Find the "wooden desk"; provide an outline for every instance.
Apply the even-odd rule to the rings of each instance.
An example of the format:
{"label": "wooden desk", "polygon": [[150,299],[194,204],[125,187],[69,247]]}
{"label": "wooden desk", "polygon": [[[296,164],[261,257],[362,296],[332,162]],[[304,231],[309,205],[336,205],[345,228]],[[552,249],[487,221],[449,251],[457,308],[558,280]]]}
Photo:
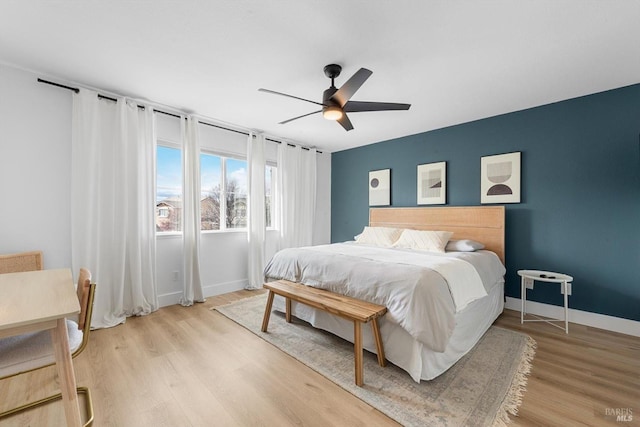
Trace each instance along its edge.
{"label": "wooden desk", "polygon": [[51,331],[56,364],[58,371],[66,418],[68,426],[82,426],[76,388],[76,383],[69,345],[65,319],[78,313],[80,309],[70,269],[57,269],[16,273],[0,274],[0,338],[48,329]]}

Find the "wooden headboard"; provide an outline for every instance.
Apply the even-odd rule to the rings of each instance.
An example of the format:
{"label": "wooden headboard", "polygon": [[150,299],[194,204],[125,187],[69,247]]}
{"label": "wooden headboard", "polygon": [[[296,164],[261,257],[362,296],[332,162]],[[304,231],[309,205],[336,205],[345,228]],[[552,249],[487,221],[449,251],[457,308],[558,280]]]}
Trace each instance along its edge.
{"label": "wooden headboard", "polygon": [[463,206],[461,207],[370,208],[369,226],[404,228],[424,230],[450,231],[454,233],[451,239],[471,239],[483,243],[486,249],[495,252],[505,265],[505,206]]}

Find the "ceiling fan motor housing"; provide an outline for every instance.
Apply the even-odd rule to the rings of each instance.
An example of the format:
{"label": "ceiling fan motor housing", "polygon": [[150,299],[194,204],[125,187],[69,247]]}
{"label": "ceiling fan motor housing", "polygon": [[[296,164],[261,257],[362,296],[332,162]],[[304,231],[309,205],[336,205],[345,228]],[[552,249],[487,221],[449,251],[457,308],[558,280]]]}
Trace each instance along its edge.
{"label": "ceiling fan motor housing", "polygon": [[336,87],[332,86],[324,91],[323,94],[323,98],[322,102],[325,106],[336,105],[334,106],[339,106],[339,105],[335,100],[331,99],[334,93],[338,90]]}
{"label": "ceiling fan motor housing", "polygon": [[323,102],[322,113],[324,117],[330,120],[335,120],[339,118],[344,114],[340,105],[335,100],[331,99],[334,93],[338,90],[335,86],[332,86],[323,92]]}

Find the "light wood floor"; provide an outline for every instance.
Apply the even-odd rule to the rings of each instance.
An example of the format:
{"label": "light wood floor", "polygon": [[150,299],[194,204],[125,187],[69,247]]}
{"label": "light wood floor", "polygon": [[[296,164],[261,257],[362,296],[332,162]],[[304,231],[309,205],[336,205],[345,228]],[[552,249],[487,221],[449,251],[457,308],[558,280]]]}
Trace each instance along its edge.
{"label": "light wood floor", "polygon": [[[210,308],[256,294],[247,290],[208,299],[206,303],[187,308],[179,306],[166,307],[148,316],[128,319],[126,324],[114,328],[92,331],[88,348],[74,361],[78,383],[91,387],[95,408],[95,426],[293,426],[396,426],[395,422],[313,371]],[[538,346],[523,403],[512,426],[542,425],[557,426],[583,425],[600,426],[640,425],[640,339],[570,323],[570,334],[543,323],[519,324],[519,312],[507,310],[495,324],[527,333],[537,341]],[[58,391],[54,367],[0,381],[0,410]],[[57,403],[1,421],[0,426],[64,426],[63,406]],[[607,409],[631,408],[634,420],[630,423],[616,422],[615,416],[607,416]]]}

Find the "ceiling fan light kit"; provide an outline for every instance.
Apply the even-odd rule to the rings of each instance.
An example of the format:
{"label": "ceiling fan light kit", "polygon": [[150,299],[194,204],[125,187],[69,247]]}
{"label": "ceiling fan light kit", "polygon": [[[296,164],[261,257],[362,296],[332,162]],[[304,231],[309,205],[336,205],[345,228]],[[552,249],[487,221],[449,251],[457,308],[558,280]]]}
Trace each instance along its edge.
{"label": "ceiling fan light kit", "polygon": [[323,109],[322,113],[324,118],[328,120],[337,120],[343,117],[344,114],[342,110],[339,106],[326,106],[328,107],[323,107]]}
{"label": "ceiling fan light kit", "polygon": [[375,102],[349,101],[351,98],[367,79],[372,75],[372,71],[365,68],[361,68],[339,88],[335,87],[334,79],[340,75],[342,68],[339,64],[330,64],[324,67],[324,74],[331,79],[331,86],[323,92],[322,103],[291,95],[262,88],[258,89],[260,91],[292,98],[322,106],[321,110],[316,111],[299,116],[280,122],[281,125],[307,116],[321,112],[325,119],[337,121],[346,131],[352,130],[353,126],[350,121],[346,113],[351,112],[406,110],[410,109],[410,104]]}

